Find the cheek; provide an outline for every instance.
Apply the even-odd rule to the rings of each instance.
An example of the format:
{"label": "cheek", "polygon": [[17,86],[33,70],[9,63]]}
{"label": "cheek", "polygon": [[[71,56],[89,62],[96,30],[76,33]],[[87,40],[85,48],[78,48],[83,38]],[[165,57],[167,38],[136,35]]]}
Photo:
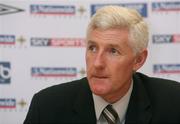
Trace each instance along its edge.
{"label": "cheek", "polygon": [[89,65],[89,57],[86,51],[85,59],[86,61],[86,65]]}
{"label": "cheek", "polygon": [[88,53],[87,52],[85,57],[86,61],[86,65],[89,66],[93,65],[95,58],[94,60],[94,56]]}
{"label": "cheek", "polygon": [[86,68],[87,74],[89,72],[92,67],[91,68],[92,62],[92,61],[90,57],[86,54],[86,58],[85,56],[86,62]]}
{"label": "cheek", "polygon": [[108,64],[109,66],[109,70],[111,70],[112,75],[116,76],[117,77],[121,76],[121,77],[125,75],[128,75],[128,73],[131,73],[133,69],[133,63],[135,63],[131,60],[124,60],[120,61],[116,62],[118,61],[114,62],[110,63],[112,64]]}

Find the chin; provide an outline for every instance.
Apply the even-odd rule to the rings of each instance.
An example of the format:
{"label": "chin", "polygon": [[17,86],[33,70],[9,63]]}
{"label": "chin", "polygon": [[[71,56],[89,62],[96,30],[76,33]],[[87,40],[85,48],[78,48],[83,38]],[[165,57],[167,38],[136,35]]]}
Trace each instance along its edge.
{"label": "chin", "polygon": [[108,93],[109,89],[109,88],[106,87],[101,85],[102,86],[98,85],[90,85],[91,89],[92,92],[96,95],[103,96]]}

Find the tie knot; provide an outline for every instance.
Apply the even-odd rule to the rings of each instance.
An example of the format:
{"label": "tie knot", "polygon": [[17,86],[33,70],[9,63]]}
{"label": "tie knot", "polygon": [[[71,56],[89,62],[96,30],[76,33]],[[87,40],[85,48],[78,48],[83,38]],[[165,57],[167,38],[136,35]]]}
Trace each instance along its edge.
{"label": "tie knot", "polygon": [[106,119],[108,123],[109,124],[117,124],[118,119],[118,115],[116,111],[114,109],[112,105],[107,105],[106,108],[105,107],[102,113],[103,115]]}

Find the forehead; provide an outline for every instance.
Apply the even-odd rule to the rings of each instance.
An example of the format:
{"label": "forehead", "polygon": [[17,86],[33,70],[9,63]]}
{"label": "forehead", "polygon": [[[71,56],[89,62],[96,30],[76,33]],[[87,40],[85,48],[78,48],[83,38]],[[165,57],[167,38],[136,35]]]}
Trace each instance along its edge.
{"label": "forehead", "polygon": [[128,37],[129,33],[127,29],[121,29],[115,28],[113,29],[109,29],[105,30],[97,29],[92,30],[87,37],[87,42],[100,43],[108,45],[108,44],[113,45],[122,45],[120,44],[124,45],[122,44],[127,45],[128,43],[128,39],[129,39]]}

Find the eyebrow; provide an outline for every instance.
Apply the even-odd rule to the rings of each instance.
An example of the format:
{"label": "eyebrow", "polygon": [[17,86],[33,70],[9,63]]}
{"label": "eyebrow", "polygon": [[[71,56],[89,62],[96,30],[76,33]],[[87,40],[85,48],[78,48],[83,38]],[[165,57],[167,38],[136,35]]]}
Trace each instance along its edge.
{"label": "eyebrow", "polygon": [[109,44],[109,46],[116,48],[120,48],[122,47],[116,44]]}
{"label": "eyebrow", "polygon": [[88,39],[87,43],[95,43],[95,41],[89,40]]}
{"label": "eyebrow", "polygon": [[[120,49],[121,49],[123,48],[119,45],[117,44],[113,44],[111,43],[109,44],[108,45],[108,46]],[[88,39],[87,44],[97,44],[95,41],[89,40]]]}
{"label": "eyebrow", "polygon": [[98,44],[94,41],[90,40],[88,40],[86,44],[88,45],[91,44]]}

